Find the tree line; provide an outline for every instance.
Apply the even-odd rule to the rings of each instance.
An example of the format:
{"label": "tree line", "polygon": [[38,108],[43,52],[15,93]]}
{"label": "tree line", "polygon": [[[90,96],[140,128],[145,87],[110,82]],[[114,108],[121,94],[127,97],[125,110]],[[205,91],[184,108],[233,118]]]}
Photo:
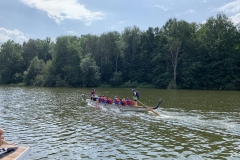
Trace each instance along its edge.
{"label": "tree line", "polygon": [[203,24],[189,23],[184,20],[178,20],[175,18],[170,18],[161,28],[157,27],[156,28],[150,27],[145,31],[140,30],[138,26],[126,27],[121,34],[116,31],[112,31],[98,35],[86,34],[79,37],[75,36],[58,36],[54,42],[48,36],[45,40],[35,39],[30,39],[22,44],[9,40],[1,45],[0,50],[0,84],[5,84],[22,83],[26,85],[43,86],[63,86],[76,87],[80,86],[89,87],[96,87],[102,85],[120,86],[129,87],[139,87],[143,86],[147,87],[166,88],[195,89],[228,90],[240,90],[240,29],[239,24],[235,25],[225,14],[217,14],[216,18],[211,17]]}

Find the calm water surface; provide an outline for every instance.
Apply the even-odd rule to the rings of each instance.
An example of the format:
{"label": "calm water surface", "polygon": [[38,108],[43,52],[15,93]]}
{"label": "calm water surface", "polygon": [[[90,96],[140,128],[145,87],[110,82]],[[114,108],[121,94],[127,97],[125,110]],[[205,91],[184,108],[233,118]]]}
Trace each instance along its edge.
{"label": "calm water surface", "polygon": [[[30,160],[61,159],[77,160],[80,159],[195,159],[240,159],[240,92],[224,91],[205,91],[142,89],[138,89],[140,93],[140,101],[150,106],[154,106],[159,98],[163,98],[163,102],[160,108],[156,110],[162,115],[158,117],[148,113],[122,112],[115,110],[102,109],[90,107],[81,101],[80,95],[83,93],[89,95],[91,89],[83,88],[50,88],[22,87],[0,86],[0,127],[5,129],[5,140],[16,142],[20,145],[30,146]],[[96,88],[97,94],[100,95],[126,97],[131,97],[131,89]]]}

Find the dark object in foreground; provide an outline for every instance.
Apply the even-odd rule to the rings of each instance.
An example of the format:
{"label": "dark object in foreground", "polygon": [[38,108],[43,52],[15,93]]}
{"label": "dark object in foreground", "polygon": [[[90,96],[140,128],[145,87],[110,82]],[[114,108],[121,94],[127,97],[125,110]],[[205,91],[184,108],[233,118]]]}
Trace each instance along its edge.
{"label": "dark object in foreground", "polygon": [[10,148],[0,148],[0,159],[2,159],[4,157],[17,150],[18,147],[12,147]]}

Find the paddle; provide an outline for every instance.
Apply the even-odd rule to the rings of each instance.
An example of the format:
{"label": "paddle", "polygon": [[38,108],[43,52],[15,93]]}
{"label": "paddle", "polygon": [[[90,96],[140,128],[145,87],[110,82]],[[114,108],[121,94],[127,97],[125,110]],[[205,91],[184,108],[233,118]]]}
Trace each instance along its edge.
{"label": "paddle", "polygon": [[102,107],[102,108],[106,106],[107,104],[106,102]]}
{"label": "paddle", "polygon": [[144,106],[148,108],[147,109],[155,114],[156,116],[160,116],[158,112],[155,111],[151,108],[147,106],[138,100],[136,100]]}

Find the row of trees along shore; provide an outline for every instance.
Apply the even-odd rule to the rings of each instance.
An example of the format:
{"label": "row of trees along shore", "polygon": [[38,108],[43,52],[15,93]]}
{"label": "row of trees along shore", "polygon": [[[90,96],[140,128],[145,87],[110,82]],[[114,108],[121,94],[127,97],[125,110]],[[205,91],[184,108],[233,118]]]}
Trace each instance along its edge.
{"label": "row of trees along shore", "polygon": [[216,18],[211,17],[203,24],[189,23],[184,20],[178,20],[174,18],[169,19],[161,28],[155,28],[149,27],[146,31],[142,31],[136,26],[125,28],[122,33],[115,31],[104,33],[98,36],[90,34],[78,36],[58,36],[54,42],[48,36],[45,40],[35,39],[30,39],[22,44],[16,43],[11,40],[1,44],[0,51],[0,84],[10,84],[19,83],[27,85],[42,86],[95,87],[102,85],[120,86],[127,87],[152,87],[161,88],[198,89],[221,90],[240,90],[240,29],[239,24],[234,24],[224,13],[217,14]]}

